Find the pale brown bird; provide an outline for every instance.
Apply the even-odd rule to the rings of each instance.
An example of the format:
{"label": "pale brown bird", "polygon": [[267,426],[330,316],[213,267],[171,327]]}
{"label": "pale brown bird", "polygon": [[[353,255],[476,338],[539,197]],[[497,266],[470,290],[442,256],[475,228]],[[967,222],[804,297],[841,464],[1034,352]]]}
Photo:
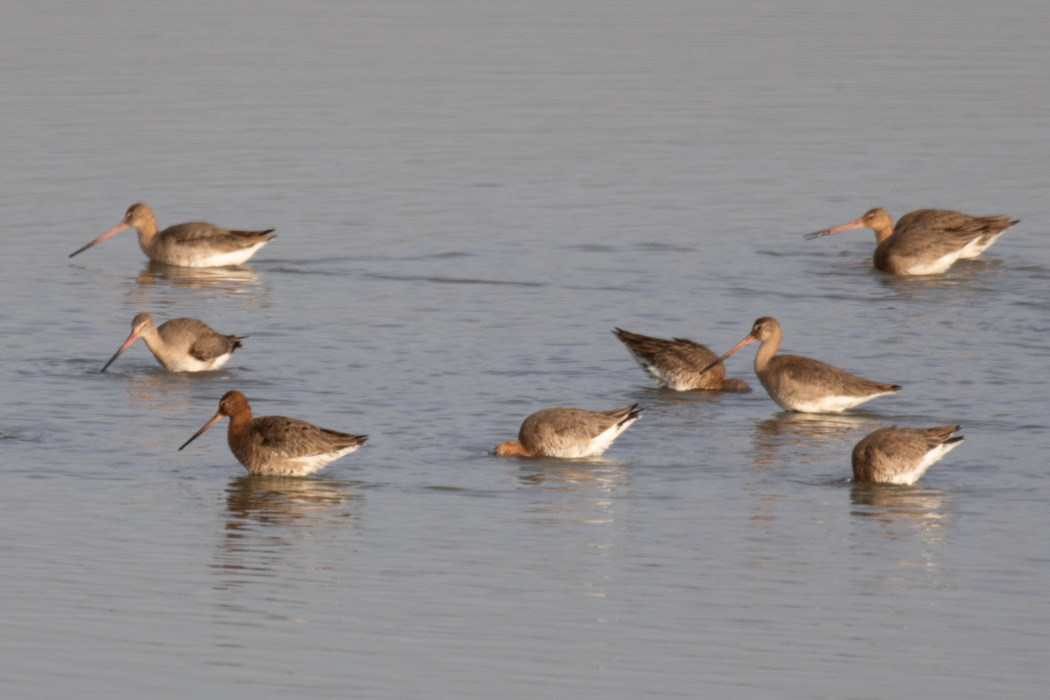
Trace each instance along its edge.
{"label": "pale brown bird", "polygon": [[141,250],[154,262],[186,267],[216,267],[238,265],[243,263],[276,235],[269,235],[274,229],[259,231],[236,231],[228,230],[203,222],[192,222],[175,225],[159,232],[154,212],[143,203],[136,203],[129,208],[120,224],[70,255],[72,257],[129,227],[137,229]]}
{"label": "pale brown bird", "polygon": [[172,372],[194,372],[214,370],[223,366],[237,348],[242,347],[241,340],[246,336],[225,335],[218,333],[202,322],[192,318],[180,318],[172,319],[157,327],[150,313],[143,312],[136,315],[132,321],[132,332],[124,343],[101,369],[102,373],[129,347],[139,338],[143,338],[148,348],[160,364]]}
{"label": "pale brown bird", "polygon": [[321,469],[329,463],[355,450],[366,442],[368,436],[347,434],[321,428],[300,420],[279,416],[252,417],[250,406],[245,396],[237,391],[229,391],[220,400],[218,412],[196,433],[179,448],[180,451],[224,417],[230,416],[227,438],[230,449],[241,464],[252,474],[291,476],[306,476]]}
{"label": "pale brown bird", "polygon": [[641,410],[635,404],[626,408],[603,412],[594,412],[577,408],[551,408],[541,410],[527,417],[520,427],[518,441],[505,441],[495,447],[495,454],[502,456],[538,456],[564,458],[578,458],[598,456],[605,452],[617,437],[640,417]]}
{"label": "pale brown bird", "polygon": [[750,391],[750,387],[741,379],[725,379],[725,369],[721,364],[702,374],[700,370],[717,359],[715,353],[703,345],[687,339],[677,338],[669,340],[642,335],[615,328],[614,335],[623,342],[639,365],[661,386],[677,391],[686,391],[698,389],[743,392]]}
{"label": "pale brown bird", "polygon": [[959,259],[977,257],[985,250],[1007,229],[1020,222],[1007,216],[976,217],[950,210],[924,209],[911,212],[901,217],[895,226],[887,213],[882,208],[873,208],[858,220],[809,234],[804,238],[811,239],[856,228],[867,227],[875,232],[877,244],[873,260],[875,269],[897,275],[925,275],[942,273]]}
{"label": "pale brown bird", "polygon": [[794,355],[775,355],[782,339],[782,328],[774,318],[764,317],[756,320],[750,333],[739,343],[704,369],[705,372],[747,345],[760,340],[761,345],[755,357],[754,366],[756,374],[772,399],[783,409],[809,413],[840,412],[877,397],[898,392],[902,387],[860,378],[821,361]]}
{"label": "pale brown bird", "polygon": [[863,438],[855,447],[852,453],[852,465],[855,482],[876,482],[909,485],[915,483],[929,467],[964,440],[964,436],[952,437],[960,426],[944,426],[921,429],[899,428],[895,426],[880,429]]}

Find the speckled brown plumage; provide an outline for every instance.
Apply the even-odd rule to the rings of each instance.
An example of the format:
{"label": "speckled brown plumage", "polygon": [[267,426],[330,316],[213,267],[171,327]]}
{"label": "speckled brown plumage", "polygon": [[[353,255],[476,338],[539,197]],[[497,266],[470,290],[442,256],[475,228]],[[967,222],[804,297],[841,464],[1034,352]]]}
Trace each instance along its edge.
{"label": "speckled brown plumage", "polygon": [[355,450],[367,441],[367,436],[348,434],[321,428],[297,419],[278,416],[253,417],[246,397],[241,392],[229,391],[220,400],[218,413],[178,449],[181,450],[221,419],[229,415],[230,421],[227,437],[230,449],[241,464],[252,474],[304,476],[319,470],[332,461]]}
{"label": "speckled brown plumage", "polygon": [[668,340],[638,334],[616,328],[613,333],[623,342],[639,365],[661,386],[678,391],[685,391],[698,389],[726,391],[751,391],[745,381],[738,379],[725,379],[725,368],[719,364],[704,374],[699,371],[717,359],[715,353],[703,345],[687,339],[679,338]]}

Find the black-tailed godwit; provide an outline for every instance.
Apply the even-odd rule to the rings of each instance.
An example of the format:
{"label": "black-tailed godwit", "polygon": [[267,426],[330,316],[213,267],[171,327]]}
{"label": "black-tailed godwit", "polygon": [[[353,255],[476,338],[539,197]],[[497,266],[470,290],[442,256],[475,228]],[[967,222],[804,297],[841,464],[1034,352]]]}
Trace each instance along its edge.
{"label": "black-tailed godwit", "polygon": [[518,440],[503,442],[495,448],[495,454],[503,456],[537,456],[563,458],[579,458],[599,456],[606,451],[617,437],[640,417],[641,410],[635,404],[626,408],[603,412],[594,412],[577,408],[551,408],[541,410],[527,417],[520,427]]}
{"label": "black-tailed godwit", "polygon": [[196,433],[179,448],[180,451],[221,419],[228,416],[230,420],[227,436],[230,449],[241,464],[252,474],[291,476],[305,476],[320,470],[329,463],[357,449],[366,442],[368,436],[347,434],[321,428],[300,420],[279,416],[252,417],[251,408],[245,396],[237,391],[229,391],[220,400],[218,412]]}
{"label": "black-tailed godwit", "polygon": [[274,229],[259,231],[234,231],[221,228],[205,222],[192,222],[175,225],[159,232],[154,212],[143,203],[136,203],[129,208],[120,224],[70,255],[72,257],[129,227],[137,229],[140,247],[149,259],[159,263],[187,267],[215,267],[239,265],[245,262],[263,246],[276,236],[270,234]]}

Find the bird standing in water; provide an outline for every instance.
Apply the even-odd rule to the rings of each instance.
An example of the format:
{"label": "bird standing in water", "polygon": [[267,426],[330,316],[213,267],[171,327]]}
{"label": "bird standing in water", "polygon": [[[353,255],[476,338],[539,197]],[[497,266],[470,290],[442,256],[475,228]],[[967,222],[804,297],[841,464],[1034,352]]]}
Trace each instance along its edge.
{"label": "bird standing in water", "polygon": [[140,247],[150,260],[160,263],[185,267],[217,267],[239,265],[245,262],[263,246],[276,236],[270,234],[274,229],[259,231],[238,231],[224,229],[205,222],[192,222],[174,225],[159,232],[154,212],[143,203],[136,203],[129,208],[120,224],[73,253],[69,257],[75,256],[129,227],[137,229]]}
{"label": "bird standing in water", "polygon": [[139,338],[143,338],[149,349],[160,364],[172,372],[194,372],[215,370],[223,366],[237,348],[242,346],[240,341],[247,336],[224,335],[218,333],[202,322],[192,318],[180,318],[172,319],[157,327],[150,313],[143,312],[136,315],[132,321],[132,332],[124,343],[101,369],[102,373],[129,347]]}
{"label": "bird standing in water", "polygon": [[944,272],[960,258],[975,258],[988,248],[1007,229],[1020,222],[1007,216],[993,216],[977,217],[950,210],[924,209],[911,212],[901,217],[895,227],[887,212],[881,208],[873,208],[858,219],[835,227],[807,234],[805,239],[812,239],[866,226],[875,232],[877,244],[873,259],[874,267],[880,271],[902,276],[938,274]]}
{"label": "bird standing in water", "polygon": [[305,476],[320,470],[329,463],[357,449],[367,441],[367,435],[352,435],[321,428],[297,419],[278,416],[252,417],[251,408],[245,396],[237,391],[229,391],[221,399],[217,413],[196,433],[179,448],[180,451],[224,417],[231,417],[227,436],[230,449],[238,460],[251,474],[293,476]]}
{"label": "bird standing in water", "polygon": [[898,392],[901,386],[871,381],[848,373],[836,367],[814,359],[793,355],[775,355],[782,339],[782,330],[775,318],[764,317],[756,320],[751,331],[742,341],[701,371],[707,371],[745,346],[757,341],[762,342],[753,362],[756,374],[772,399],[783,409],[809,413],[840,412],[877,397]]}

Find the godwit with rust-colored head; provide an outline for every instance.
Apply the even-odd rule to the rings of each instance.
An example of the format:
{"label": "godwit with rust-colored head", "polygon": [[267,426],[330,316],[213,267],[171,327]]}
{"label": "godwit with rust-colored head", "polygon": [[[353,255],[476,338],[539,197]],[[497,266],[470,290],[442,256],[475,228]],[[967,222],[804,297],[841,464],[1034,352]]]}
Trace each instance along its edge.
{"label": "godwit with rust-colored head", "polygon": [[143,203],[136,203],[129,208],[120,224],[70,255],[72,257],[129,227],[137,229],[140,246],[144,253],[155,262],[184,267],[217,267],[239,265],[245,262],[276,235],[270,235],[274,229],[259,231],[236,231],[224,229],[205,222],[192,222],[175,225],[159,232],[154,212]]}
{"label": "godwit with rust-colored head", "polygon": [[807,240],[866,226],[875,232],[877,244],[873,259],[875,269],[900,276],[937,274],[945,271],[960,258],[975,258],[985,250],[1007,229],[1020,221],[1006,216],[977,217],[950,210],[924,209],[911,212],[901,217],[895,226],[887,213],[882,208],[874,208],[855,221],[806,235]]}
{"label": "godwit with rust-colored head", "polygon": [[287,476],[306,476],[321,469],[329,463],[355,450],[366,442],[367,435],[352,435],[321,428],[300,420],[279,416],[252,417],[251,408],[245,396],[237,391],[229,391],[220,400],[218,412],[196,433],[179,448],[180,451],[226,415],[230,420],[227,437],[230,449],[241,464],[252,474]]}
{"label": "godwit with rust-colored head", "polygon": [[782,328],[774,318],[764,317],[756,320],[751,331],[742,341],[702,371],[706,371],[747,345],[757,341],[762,342],[754,361],[756,375],[773,400],[783,409],[809,413],[823,413],[840,412],[877,397],[898,392],[901,387],[860,378],[821,361],[794,355],[775,355],[782,339]]}
{"label": "godwit with rust-colored head", "polygon": [[158,362],[170,372],[194,372],[215,370],[223,366],[237,348],[241,347],[241,340],[247,336],[224,335],[217,332],[199,320],[188,318],[171,319],[157,328],[151,314],[144,312],[136,315],[132,321],[132,333],[101,370],[102,373],[130,346],[141,336]]}
{"label": "godwit with rust-colored head", "polygon": [[677,391],[704,390],[747,392],[751,388],[744,381],[736,378],[726,379],[724,366],[718,365],[702,375],[701,370],[717,359],[715,353],[703,345],[687,339],[677,338],[669,340],[642,335],[616,328],[613,333],[623,342],[639,365],[661,386]]}
{"label": "godwit with rust-colored head", "polygon": [[605,452],[617,437],[640,417],[641,410],[635,404],[626,408],[603,412],[594,412],[577,408],[551,408],[541,410],[527,417],[520,427],[518,441],[504,441],[495,448],[495,455],[512,456],[571,458],[596,457]]}
{"label": "godwit with rust-colored head", "polygon": [[929,467],[964,440],[964,436],[952,437],[960,426],[943,426],[924,429],[912,429],[893,426],[878,430],[865,437],[855,447],[852,453],[852,464],[854,480],[858,482],[876,482],[909,485],[915,483]]}

